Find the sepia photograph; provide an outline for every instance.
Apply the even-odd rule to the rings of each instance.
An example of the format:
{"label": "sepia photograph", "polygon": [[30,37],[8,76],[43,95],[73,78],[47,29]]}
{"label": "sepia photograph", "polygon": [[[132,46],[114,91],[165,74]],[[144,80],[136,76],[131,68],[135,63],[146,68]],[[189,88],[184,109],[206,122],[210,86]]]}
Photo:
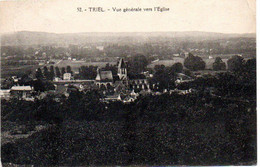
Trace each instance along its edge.
{"label": "sepia photograph", "polygon": [[1,135],[1,166],[11,167],[26,166],[198,166],[257,166],[256,61],[256,0],[109,0],[0,0],[0,63]]}

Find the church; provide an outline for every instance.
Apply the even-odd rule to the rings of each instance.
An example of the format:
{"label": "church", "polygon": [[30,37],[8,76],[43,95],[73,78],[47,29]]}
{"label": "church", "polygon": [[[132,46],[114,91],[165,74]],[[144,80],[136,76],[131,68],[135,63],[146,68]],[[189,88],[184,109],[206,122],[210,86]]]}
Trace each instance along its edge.
{"label": "church", "polygon": [[97,75],[95,81],[95,83],[99,88],[104,87],[107,89],[110,87],[113,87],[115,91],[130,90],[146,90],[150,88],[150,86],[147,79],[145,75],[141,74],[128,74],[127,67],[127,63],[121,58],[118,63],[117,73],[118,74],[113,76],[112,71],[103,71],[98,68],[97,71]]}

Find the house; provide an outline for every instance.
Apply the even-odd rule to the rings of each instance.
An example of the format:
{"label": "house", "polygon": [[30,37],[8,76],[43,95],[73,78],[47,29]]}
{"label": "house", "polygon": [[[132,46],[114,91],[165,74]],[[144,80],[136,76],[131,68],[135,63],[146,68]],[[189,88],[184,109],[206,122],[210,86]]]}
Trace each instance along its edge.
{"label": "house", "polygon": [[112,71],[101,71],[98,67],[97,72],[97,74],[95,80],[95,84],[98,88],[102,90],[104,95],[107,97],[103,98],[103,101],[122,101],[126,103],[131,102],[135,100],[139,94],[134,92],[138,92],[142,91],[143,94],[146,94],[145,91],[150,91],[151,94],[150,86],[145,74],[144,73],[138,74],[128,74],[127,67],[127,63],[122,59],[120,59],[118,63],[117,74],[118,75],[114,75],[113,76]]}
{"label": "house", "polygon": [[71,73],[64,73],[63,76],[63,80],[71,80],[71,76],[72,78]]}
{"label": "house", "polygon": [[178,95],[183,95],[195,92],[197,91],[191,88],[187,90],[180,90],[178,89],[170,90],[170,94],[175,93],[180,94]]}
{"label": "house", "polygon": [[192,79],[191,77],[186,75],[182,73],[177,73],[177,78],[175,82],[176,84],[180,84],[180,83],[193,81],[193,77]]}
{"label": "house", "polygon": [[136,99],[136,98],[129,96],[128,96],[123,99],[123,103],[130,103],[135,101]]}
{"label": "house", "polygon": [[0,89],[0,98],[3,99],[9,100],[10,96],[10,89]]}
{"label": "house", "polygon": [[[112,86],[116,89],[118,90],[117,86],[121,88],[124,87],[124,89],[131,89],[129,90],[136,89],[141,89],[139,90],[145,89],[149,89],[150,86],[146,77],[144,74],[128,74],[127,70],[127,66],[126,62],[122,59],[120,59],[118,63],[118,67],[117,74],[116,76],[113,76],[112,71],[101,71],[98,67],[97,71],[97,75],[95,81],[96,81],[96,85],[100,86],[98,87],[104,86],[107,88],[109,87],[107,86]],[[124,86],[121,85],[123,84]]]}
{"label": "house", "polygon": [[115,94],[113,95],[109,95],[104,98],[103,99],[104,102],[109,102],[122,101],[121,95],[119,94]]}
{"label": "house", "polygon": [[110,84],[110,86],[113,85],[113,80],[114,82],[113,78],[112,71],[100,71],[99,67],[97,70],[97,75],[95,81],[96,81],[96,85],[100,87],[105,86],[107,88]]}
{"label": "house", "polygon": [[62,79],[58,77],[54,77],[53,81],[57,81],[55,82],[62,80]]}
{"label": "house", "polygon": [[10,92],[10,96],[13,97],[20,99],[26,100],[30,101],[35,99],[33,97],[32,95],[33,91],[33,87],[29,86],[13,86],[12,88],[11,86]]}
{"label": "house", "polygon": [[19,78],[16,76],[12,76],[13,81],[16,83],[18,82]]}

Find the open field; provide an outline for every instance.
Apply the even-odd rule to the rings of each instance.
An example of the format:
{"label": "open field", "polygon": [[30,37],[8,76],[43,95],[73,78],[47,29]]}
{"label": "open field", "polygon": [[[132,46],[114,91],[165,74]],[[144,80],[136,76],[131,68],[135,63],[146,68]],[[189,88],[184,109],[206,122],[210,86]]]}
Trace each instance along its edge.
{"label": "open field", "polygon": [[60,68],[64,67],[71,66],[72,71],[78,71],[81,66],[91,66],[105,67],[107,63],[108,63],[111,65],[115,65],[116,63],[117,62],[89,62],[81,61],[63,60],[50,60],[55,62],[55,64],[34,65],[30,65],[12,66],[2,66],[1,69],[1,78],[5,78],[11,76],[16,76],[20,77],[30,71],[35,72],[35,71],[37,68],[41,68],[45,66],[49,67],[53,65],[55,68],[56,66]]}
{"label": "open field", "polygon": [[[171,66],[176,63],[179,63],[184,64],[184,58],[182,58],[176,57],[178,58],[173,58],[173,60],[160,60],[156,62],[152,63],[149,65],[147,66],[150,68],[154,68],[154,66],[159,65],[163,65],[167,67]],[[206,65],[205,69],[211,69],[213,68],[213,64],[215,61],[215,59],[211,59],[205,58],[202,60],[205,61]],[[222,59],[226,64],[227,66],[227,60],[229,59]]]}
{"label": "open field", "polygon": [[1,69],[1,78],[3,78],[11,76],[16,76],[20,77],[25,74],[29,72],[30,71],[34,72],[37,68],[42,67],[39,65],[24,65],[22,66],[2,66]]}
{"label": "open field", "polygon": [[[77,72],[81,66],[91,66],[105,67],[107,63],[111,65],[115,65],[117,63],[116,61],[112,62],[88,62],[83,61],[63,60],[50,60],[56,63],[54,64],[35,65],[31,65],[11,66],[2,66],[1,69],[1,78],[3,78],[11,76],[21,76],[31,71],[33,72],[38,68],[45,66],[49,67],[53,65],[53,66],[61,68],[64,67],[71,66],[72,71]],[[171,66],[176,63],[184,63],[184,58],[180,57],[175,57],[169,60],[160,60],[156,62],[154,62],[148,65],[148,68],[154,68],[154,66],[159,65],[164,65],[167,67]],[[227,67],[227,62],[230,57],[234,55],[235,54],[226,54],[224,55],[212,55],[213,58],[209,59],[209,58],[205,56],[201,56],[205,62],[206,64],[206,68],[204,69],[212,69],[216,57],[220,56]],[[244,58],[244,60],[247,60],[251,58],[249,58]]]}
{"label": "open field", "polygon": [[[170,60],[160,60],[156,62],[152,63],[147,66],[150,68],[154,68],[154,66],[159,65],[163,65],[167,67],[171,66],[176,63],[179,63],[184,64],[184,58],[177,57]],[[203,60],[206,64],[205,70],[206,69],[213,69],[213,63],[215,62],[215,58],[210,58],[212,59],[206,58],[202,58]],[[222,58],[222,60],[226,65],[227,68],[227,62],[229,58]],[[251,58],[244,58],[245,62],[246,61]]]}
{"label": "open field", "polygon": [[117,62],[92,62],[78,61],[66,60],[63,60],[59,61],[55,64],[53,66],[61,68],[64,67],[66,68],[67,66],[71,66],[72,71],[78,71],[78,69],[82,66],[89,66],[93,65],[91,66],[105,67],[107,63],[109,63],[111,65],[115,65],[116,63]]}

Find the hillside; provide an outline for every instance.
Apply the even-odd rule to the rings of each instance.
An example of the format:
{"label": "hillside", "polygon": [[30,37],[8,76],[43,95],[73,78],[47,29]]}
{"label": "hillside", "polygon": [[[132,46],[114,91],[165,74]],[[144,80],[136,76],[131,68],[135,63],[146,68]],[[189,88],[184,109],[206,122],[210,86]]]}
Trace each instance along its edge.
{"label": "hillside", "polygon": [[1,35],[1,46],[14,45],[51,45],[53,44],[58,45],[65,46],[69,44],[77,44],[96,43],[113,42],[118,43],[122,42],[125,43],[161,42],[165,42],[169,40],[181,40],[179,41],[188,40],[194,41],[213,40],[225,39],[234,38],[256,38],[256,34],[228,34],[208,32],[196,32],[198,31],[190,32],[191,31],[185,32],[122,32],[118,33],[104,32],[70,33],[66,34],[60,34],[43,32],[39,32],[19,31],[21,32],[10,33]]}

